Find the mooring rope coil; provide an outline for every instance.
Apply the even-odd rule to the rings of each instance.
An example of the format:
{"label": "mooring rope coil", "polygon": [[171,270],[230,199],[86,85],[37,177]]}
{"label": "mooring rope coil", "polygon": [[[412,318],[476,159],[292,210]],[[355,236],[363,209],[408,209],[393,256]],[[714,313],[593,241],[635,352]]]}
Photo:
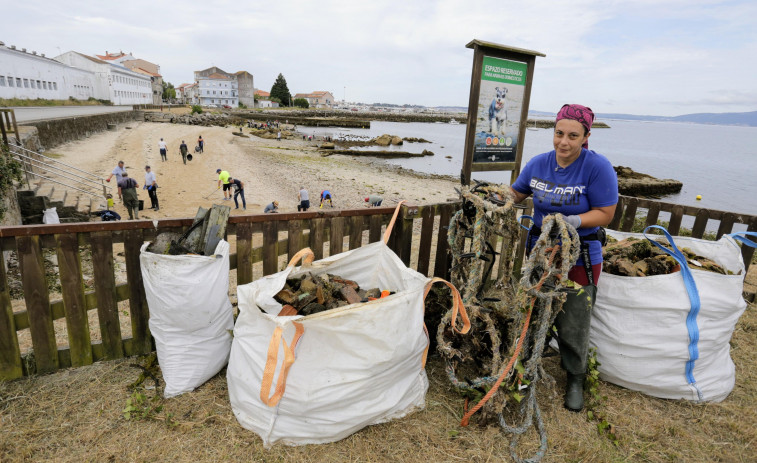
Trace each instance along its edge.
{"label": "mooring rope coil", "polygon": [[[437,334],[439,351],[447,360],[446,372],[453,386],[464,396],[478,398],[483,389],[487,392],[463,417],[461,424],[465,426],[476,412],[488,406],[487,417],[493,411],[504,432],[512,435],[510,450],[513,459],[520,462],[539,462],[547,451],[547,436],[537,399],[536,386],[540,379],[546,377],[551,380],[543,371],[541,360],[548,332],[565,299],[565,283],[569,271],[578,258],[580,243],[575,229],[564,221],[562,215],[546,216],[543,222],[541,233],[522,269],[523,274],[517,294],[512,294],[508,271],[499,276],[487,295],[504,296],[510,288],[510,298],[505,300],[489,297],[480,297],[488,283],[487,264],[493,266],[494,255],[486,244],[500,236],[505,240],[499,268],[510,269],[514,255],[513,251],[519,231],[509,189],[485,185],[462,191],[464,206],[451,220],[448,237],[452,259],[452,280],[461,291],[471,320],[476,319],[479,332],[473,335],[488,334],[491,342],[491,374],[464,380],[457,378],[457,366],[473,362],[481,363],[481,359],[466,358],[458,337],[459,348],[454,348],[448,329],[449,313],[444,315]],[[521,417],[520,424],[509,425],[503,415],[507,399],[506,395],[500,392],[498,401],[492,402],[499,410],[493,409],[486,404],[496,395],[505,380],[517,393],[525,389],[518,412]],[[520,459],[517,455],[518,437],[534,426],[540,436],[540,448],[530,459]],[[520,328],[509,332],[509,346],[506,363],[501,356],[505,355],[499,332],[504,328],[496,323],[502,320],[503,313],[507,315],[507,322]],[[505,249],[509,242],[513,247]]]}

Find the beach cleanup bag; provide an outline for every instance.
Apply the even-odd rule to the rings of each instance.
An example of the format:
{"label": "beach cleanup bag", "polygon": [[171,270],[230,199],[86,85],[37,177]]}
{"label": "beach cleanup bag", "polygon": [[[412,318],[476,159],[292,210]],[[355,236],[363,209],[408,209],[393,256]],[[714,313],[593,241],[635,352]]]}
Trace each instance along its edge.
{"label": "beach cleanup bag", "polygon": [[[662,230],[670,246],[666,252],[678,261],[681,271],[669,274],[640,277],[620,276],[602,272],[591,326],[590,345],[596,347],[601,379],[652,396],[670,399],[684,399],[697,402],[719,402],[726,398],[735,385],[735,368],[730,356],[730,340],[736,323],[747,306],[742,296],[745,268],[737,240],[749,245],[750,241],[740,236],[743,232],[723,236],[718,242],[686,237],[671,237],[662,227],[651,226]],[[687,248],[699,255],[712,260],[732,273],[727,275],[690,269],[679,248]],[[645,234],[619,232],[608,230],[608,234],[620,240],[632,237],[644,240]],[[661,249],[667,246],[652,242]]]}
{"label": "beach cleanup bag", "polygon": [[[266,447],[278,441],[291,445],[328,443],[342,439],[366,426],[399,418],[424,407],[428,382],[424,368],[429,341],[424,325],[424,297],[431,285],[441,279],[431,279],[405,266],[384,241],[380,241],[309,264],[313,255],[309,249],[301,250],[283,271],[238,287],[239,310],[227,373],[229,396],[234,414],[242,426],[258,434]],[[277,316],[283,306],[273,298],[285,286],[286,280],[309,272],[315,275],[326,273],[356,281],[361,287],[386,289],[396,292],[386,297],[336,308],[306,316]],[[452,290],[456,306],[462,308],[462,301],[454,286]],[[303,256],[306,262],[300,267],[294,266]],[[391,223],[384,238],[388,239]]]}
{"label": "beach cleanup bag", "polygon": [[149,327],[156,344],[157,355],[165,383],[164,397],[169,398],[193,390],[218,373],[227,363],[232,340],[230,331],[233,327],[233,309],[228,297],[229,279],[229,244],[221,239],[212,256],[188,255],[164,255],[145,251],[149,243],[142,245],[140,256],[141,271],[150,314]]}
{"label": "beach cleanup bag", "polygon": [[43,211],[43,224],[59,224],[60,222],[59,216],[58,216],[56,207],[52,207]]}

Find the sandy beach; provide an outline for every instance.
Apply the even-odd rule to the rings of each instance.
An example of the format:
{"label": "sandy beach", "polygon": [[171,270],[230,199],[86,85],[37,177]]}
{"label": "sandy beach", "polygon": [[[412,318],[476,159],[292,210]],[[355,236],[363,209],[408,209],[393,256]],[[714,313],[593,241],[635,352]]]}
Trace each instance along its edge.
{"label": "sandy beach", "polygon": [[[321,156],[316,147],[298,139],[268,140],[251,135],[247,138],[232,135],[239,128],[205,127],[166,123],[136,122],[120,125],[116,131],[98,133],[86,139],[64,144],[50,150],[64,162],[85,170],[108,176],[119,160],[124,160],[127,172],[140,183],[139,198],[145,200],[146,209],[139,216],[148,219],[193,217],[200,206],[208,207],[215,203],[232,206],[232,215],[262,213],[264,206],[275,200],[279,200],[281,212],[296,212],[298,203],[297,193],[301,185],[309,191],[312,206],[317,209],[320,191],[327,189],[333,193],[335,209],[368,207],[363,199],[370,194],[378,194],[384,197],[384,206],[390,206],[401,199],[416,204],[440,203],[456,197],[455,182],[450,179],[428,177],[394,167],[377,160],[360,159],[343,155]],[[216,191],[218,179],[217,168],[229,171],[232,176],[244,182],[247,211],[242,209],[241,198],[238,211],[232,201],[223,201],[223,191]],[[147,210],[150,204],[147,192],[143,190],[145,165],[150,165],[157,178],[160,211]],[[178,149],[184,139],[194,159],[184,165]],[[167,161],[162,162],[157,144],[162,137],[168,146]],[[205,140],[204,153],[193,153],[199,135]],[[128,219],[127,211],[114,194],[117,212]]]}

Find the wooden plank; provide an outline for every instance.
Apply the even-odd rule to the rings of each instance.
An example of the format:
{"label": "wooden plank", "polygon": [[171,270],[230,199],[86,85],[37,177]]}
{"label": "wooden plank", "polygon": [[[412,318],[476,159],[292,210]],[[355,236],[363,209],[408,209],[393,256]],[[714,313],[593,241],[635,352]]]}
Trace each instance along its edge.
{"label": "wooden plank", "polygon": [[301,244],[304,225],[304,221],[300,220],[294,220],[287,223],[288,227],[287,237],[288,239],[287,253],[288,261],[290,261],[298,251],[302,249]]}
{"label": "wooden plank", "polygon": [[703,238],[704,234],[709,217],[709,212],[705,209],[701,209],[697,214],[695,220],[692,230],[692,237],[697,238]]}
{"label": "wooden plank", "polygon": [[430,264],[430,256],[433,237],[433,233],[435,214],[435,210],[434,206],[424,206],[421,211],[421,232],[418,255],[418,267],[417,271],[422,274],[428,276]]}
{"label": "wooden plank", "polygon": [[220,240],[224,239],[228,220],[231,209],[229,206],[213,205],[210,211],[209,217],[205,221],[203,233],[204,247],[204,255],[208,256],[213,255]]}
{"label": "wooden plank", "polygon": [[630,232],[633,227],[636,215],[638,204],[638,198],[630,198],[625,209],[623,221],[621,230],[625,232]]}
{"label": "wooden plank", "polygon": [[146,354],[152,351],[151,338],[149,328],[149,310],[146,299],[139,258],[141,247],[144,241],[142,230],[126,230],[124,236],[124,250],[126,263],[127,279],[129,283],[129,302],[132,330],[133,345],[135,354]]}
{"label": "wooden plank", "polygon": [[[747,272],[749,268],[753,257],[756,249],[742,244],[742,256]],[[757,217],[753,218],[747,227],[747,231],[756,232],[757,230]],[[753,241],[757,241],[754,237],[747,237]]]}
{"label": "wooden plank", "polygon": [[237,285],[243,285],[253,281],[252,268],[252,228],[250,223],[243,223],[236,226],[236,237],[237,259],[236,265],[237,271]]}
{"label": "wooden plank", "polygon": [[617,204],[614,216],[612,220],[608,226],[609,229],[615,230],[619,230],[620,223],[623,213],[625,205],[625,198],[620,196]]}
{"label": "wooden plank", "polygon": [[369,223],[369,243],[379,242],[382,238],[382,216],[378,215],[370,216]]}
{"label": "wooden plank", "polygon": [[25,301],[30,323],[30,329],[36,366],[34,373],[52,372],[58,369],[59,362],[56,342],[43,259],[43,255],[39,236],[22,236],[17,238],[17,248]]}
{"label": "wooden plank", "polygon": [[683,211],[683,206],[675,206],[672,210],[669,224],[668,228],[668,232],[673,236],[679,235],[681,223],[684,210]]}
{"label": "wooden plank", "polygon": [[110,359],[120,358],[124,356],[118,311],[118,297],[116,289],[112,239],[110,232],[94,232],[90,234],[97,309],[102,343],[101,342],[102,351],[101,358]]}
{"label": "wooden plank", "polygon": [[78,242],[76,234],[60,234],[55,236],[57,243],[57,254],[62,296],[64,304],[68,341],[72,366],[77,367],[92,364],[93,360],[87,312],[84,297],[84,284],[82,276]]}
{"label": "wooden plank", "polygon": [[661,204],[658,202],[654,202],[649,206],[645,223],[645,228],[652,225],[656,225],[658,220],[661,207]]}
{"label": "wooden plank", "polygon": [[364,225],[364,216],[354,216],[349,219],[349,224],[350,228],[349,237],[349,250],[358,249],[362,244],[362,240]]}
{"label": "wooden plank", "polygon": [[326,224],[326,219],[322,218],[311,219],[310,232],[310,247],[314,254],[315,261],[323,258],[324,231]]}
{"label": "wooden plank", "polygon": [[449,261],[450,255],[449,257],[448,251],[449,247],[447,242],[448,228],[450,221],[455,209],[455,204],[445,204],[440,207],[440,225],[437,237],[437,244],[435,260],[434,276],[446,279],[448,279]]}
{"label": "wooden plank", "polygon": [[735,223],[735,214],[729,212],[725,214],[725,215],[721,220],[717,233],[716,239],[718,240],[725,234],[731,233],[733,229],[734,221]]}
{"label": "wooden plank", "polygon": [[330,219],[329,257],[343,252],[343,243],[345,219],[342,217],[334,217]]}
{"label": "wooden plank", "polygon": [[397,237],[397,246],[399,250],[399,257],[408,268],[410,265],[412,245],[413,221],[418,212],[417,207],[409,207],[403,206],[397,221],[396,226],[399,228],[394,232]]}
{"label": "wooden plank", "polygon": [[5,266],[5,260],[0,252],[0,381],[6,381],[18,378],[23,376],[23,372],[20,351],[11,301],[9,288],[7,282],[7,274]]}
{"label": "wooden plank", "polygon": [[264,275],[269,275],[278,272],[278,222],[263,222],[263,271]]}

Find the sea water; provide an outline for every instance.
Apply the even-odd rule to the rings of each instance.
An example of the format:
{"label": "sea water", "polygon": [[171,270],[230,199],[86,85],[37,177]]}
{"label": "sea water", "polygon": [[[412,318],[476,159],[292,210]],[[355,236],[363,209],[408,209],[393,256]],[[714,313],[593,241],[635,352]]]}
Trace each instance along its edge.
{"label": "sea water", "polygon": [[[727,126],[688,123],[605,120],[610,129],[593,129],[589,141],[590,148],[604,155],[616,166],[621,165],[658,178],[671,178],[683,182],[681,193],[660,198],[666,202],[748,214],[757,214],[757,127]],[[415,171],[460,177],[465,141],[465,124],[427,123],[407,123],[372,121],[370,129],[322,128],[301,127],[301,132],[318,136],[345,136],[371,138],[385,133],[405,137],[425,138],[431,143],[405,143],[401,146],[359,148],[355,149],[387,149],[413,152],[432,151],[435,155],[418,158],[391,159],[386,161]],[[552,150],[552,129],[527,129],[525,137],[523,164],[539,153]],[[472,178],[491,182],[509,183],[511,172],[473,172]],[[696,200],[696,195],[702,195],[702,200]]]}

